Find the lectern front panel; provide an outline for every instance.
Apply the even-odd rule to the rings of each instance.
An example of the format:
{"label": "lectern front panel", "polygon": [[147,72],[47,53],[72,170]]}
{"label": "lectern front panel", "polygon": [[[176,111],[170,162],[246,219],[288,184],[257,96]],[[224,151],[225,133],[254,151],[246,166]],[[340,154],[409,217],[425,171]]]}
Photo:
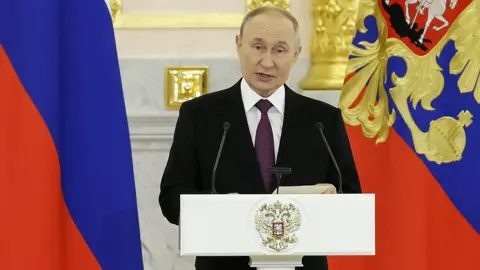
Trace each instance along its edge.
{"label": "lectern front panel", "polygon": [[324,194],[320,195],[181,195],[180,233],[180,255],[201,256],[244,256],[267,255],[375,255],[375,198],[374,194]]}

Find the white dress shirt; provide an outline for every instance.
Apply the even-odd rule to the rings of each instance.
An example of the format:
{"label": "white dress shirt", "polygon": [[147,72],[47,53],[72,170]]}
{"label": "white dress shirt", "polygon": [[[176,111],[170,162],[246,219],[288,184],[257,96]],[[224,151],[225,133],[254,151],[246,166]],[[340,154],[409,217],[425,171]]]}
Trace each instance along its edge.
{"label": "white dress shirt", "polygon": [[[283,85],[267,98],[273,105],[268,112],[268,116],[272,127],[274,143],[275,162],[277,158],[283,124],[285,101],[285,89]],[[257,127],[261,117],[261,113],[255,105],[259,100],[264,99],[253,90],[250,87],[244,79],[241,80],[241,94],[248,124],[253,144],[254,146]]]}

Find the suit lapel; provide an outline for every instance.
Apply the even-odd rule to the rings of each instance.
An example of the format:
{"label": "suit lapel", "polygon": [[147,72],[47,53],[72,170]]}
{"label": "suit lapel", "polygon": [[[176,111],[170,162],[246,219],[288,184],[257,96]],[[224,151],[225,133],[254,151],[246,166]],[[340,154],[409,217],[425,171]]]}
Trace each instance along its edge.
{"label": "suit lapel", "polygon": [[258,191],[258,193],[265,193],[266,191],[262,181],[259,167],[247,120],[241,95],[240,84],[240,80],[239,82],[229,89],[228,88],[230,101],[225,104],[232,105],[224,108],[224,118],[232,124],[229,133],[229,143],[233,144],[229,147],[237,161],[238,167],[238,171],[231,173],[237,173],[243,176],[245,183],[249,183],[252,187],[252,190]]}
{"label": "suit lapel", "polygon": [[[299,103],[298,97],[296,93],[285,85],[285,107],[284,118],[280,142],[276,165],[278,167],[291,167],[295,158],[293,154],[296,144],[297,140],[301,139],[298,133],[301,129],[300,128],[301,119],[302,115],[302,109]],[[288,178],[286,177],[282,180],[282,184],[288,183]],[[292,174],[296,173],[292,169]]]}

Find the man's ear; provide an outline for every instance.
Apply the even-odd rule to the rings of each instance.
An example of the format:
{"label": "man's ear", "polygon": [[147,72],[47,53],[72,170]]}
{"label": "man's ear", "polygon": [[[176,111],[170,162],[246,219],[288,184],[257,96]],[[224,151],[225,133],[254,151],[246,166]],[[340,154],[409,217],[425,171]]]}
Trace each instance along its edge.
{"label": "man's ear", "polygon": [[300,54],[302,50],[302,46],[299,46],[299,47],[295,53],[294,56],[294,63],[296,62],[299,57]]}
{"label": "man's ear", "polygon": [[236,47],[237,52],[239,52],[241,44],[241,36],[238,34],[235,39]]}

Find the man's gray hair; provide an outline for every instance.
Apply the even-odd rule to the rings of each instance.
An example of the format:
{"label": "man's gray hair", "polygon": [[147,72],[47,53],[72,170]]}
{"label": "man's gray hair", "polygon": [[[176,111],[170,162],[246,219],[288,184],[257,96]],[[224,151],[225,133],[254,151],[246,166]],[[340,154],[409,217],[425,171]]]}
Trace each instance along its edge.
{"label": "man's gray hair", "polygon": [[265,5],[258,8],[252,10],[247,13],[244,17],[240,27],[240,36],[242,36],[246,23],[253,19],[256,16],[268,13],[275,12],[283,16],[292,22],[293,26],[296,36],[299,47],[301,43],[299,31],[299,24],[297,20],[290,12],[286,10],[273,5]]}

